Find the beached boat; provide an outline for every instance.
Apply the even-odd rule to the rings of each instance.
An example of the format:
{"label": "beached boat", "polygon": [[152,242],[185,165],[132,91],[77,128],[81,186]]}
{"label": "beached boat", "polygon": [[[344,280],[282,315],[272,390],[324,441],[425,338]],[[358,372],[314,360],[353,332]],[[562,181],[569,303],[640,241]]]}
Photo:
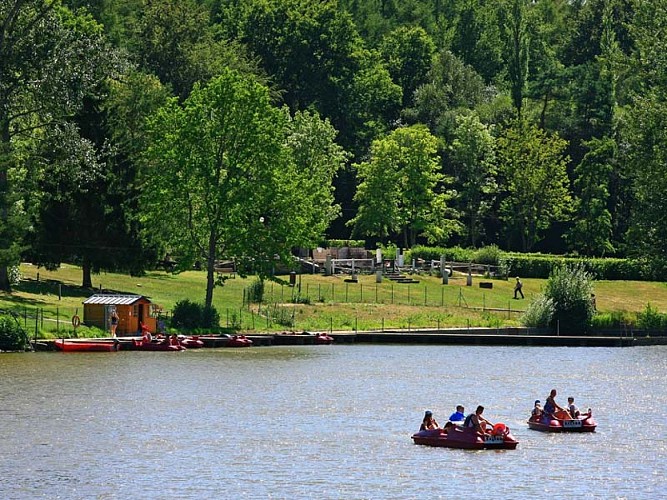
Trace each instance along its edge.
{"label": "beached boat", "polygon": [[204,347],[204,342],[196,336],[179,336],[178,339],[180,344],[188,349],[200,348]]}
{"label": "beached boat", "polygon": [[594,432],[596,428],[597,424],[592,415],[590,409],[589,412],[578,416],[580,417],[575,419],[567,418],[559,418],[555,416],[551,416],[543,415],[539,417],[531,416],[528,421],[528,425],[530,429],[546,432]]}
{"label": "beached boat", "polygon": [[508,427],[501,423],[497,423],[491,431],[482,436],[473,428],[469,427],[467,428],[455,425],[446,430],[442,429],[427,430],[418,432],[411,436],[415,444],[438,447],[442,447],[462,449],[516,449],[518,442],[512,435]]}
{"label": "beached boat", "polygon": [[244,335],[227,335],[228,339],[227,344],[226,342],[225,347],[249,347],[253,345],[253,341]]}
{"label": "beached boat", "polygon": [[313,334],[315,335],[315,344],[329,344],[333,343],[334,339],[333,337],[323,332]]}
{"label": "beached boat", "polygon": [[133,339],[133,347],[135,350],[152,351],[182,351],[187,349],[181,345],[177,341],[176,343],[166,342],[163,340],[154,340],[147,342],[143,340],[139,340]]}
{"label": "beached boat", "polygon": [[114,352],[119,350],[121,346],[118,339],[57,339],[54,343],[57,350],[65,352]]}

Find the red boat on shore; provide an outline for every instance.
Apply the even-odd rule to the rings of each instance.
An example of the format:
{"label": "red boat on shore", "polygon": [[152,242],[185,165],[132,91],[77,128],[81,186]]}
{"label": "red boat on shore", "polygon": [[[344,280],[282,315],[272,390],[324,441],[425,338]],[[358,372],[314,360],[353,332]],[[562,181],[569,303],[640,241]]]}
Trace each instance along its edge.
{"label": "red boat on shore", "polygon": [[455,425],[451,427],[447,430],[443,429],[437,429],[421,431],[411,435],[415,444],[438,447],[442,447],[462,449],[473,449],[477,450],[486,449],[516,449],[518,442],[512,435],[508,427],[501,423],[497,423],[491,431],[482,436],[473,428],[469,427],[467,428]]}
{"label": "red boat on shore", "polygon": [[326,333],[322,332],[314,333],[315,337],[315,344],[320,344],[320,345],[324,344],[329,345],[327,344],[332,344],[334,340],[334,338]]}
{"label": "red boat on shore", "polygon": [[589,412],[578,416],[580,417],[574,419],[570,418],[559,418],[556,416],[551,416],[544,415],[539,417],[531,416],[528,421],[529,428],[535,430],[545,432],[594,432],[598,423],[592,418],[592,413],[589,409]]}
{"label": "red boat on shore", "polygon": [[65,352],[114,352],[119,350],[121,346],[118,339],[85,339],[80,340],[76,339],[57,339],[54,343],[57,350]]}
{"label": "red boat on shore", "polygon": [[228,341],[224,347],[249,347],[253,345],[253,341],[244,335],[227,335]]}
{"label": "red boat on shore", "polygon": [[133,339],[133,350],[154,351],[183,351],[187,349],[181,345],[177,342],[173,343],[168,340],[165,343],[165,340],[153,340],[149,341]]}
{"label": "red boat on shore", "polygon": [[204,341],[200,340],[198,336],[178,336],[179,344],[188,349],[200,348],[204,347]]}

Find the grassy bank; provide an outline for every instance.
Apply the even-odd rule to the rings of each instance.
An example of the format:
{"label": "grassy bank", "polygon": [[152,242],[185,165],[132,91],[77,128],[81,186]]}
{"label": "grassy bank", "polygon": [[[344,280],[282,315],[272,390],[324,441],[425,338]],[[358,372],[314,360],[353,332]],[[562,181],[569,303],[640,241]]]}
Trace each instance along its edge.
{"label": "grassy bank", "polygon": [[[513,281],[489,280],[474,276],[472,286],[466,286],[466,275],[454,276],[443,286],[440,278],[433,276],[414,276],[420,283],[400,284],[385,280],[379,285],[373,276],[359,276],[359,283],[347,283],[343,274],[331,277],[304,274],[298,277],[296,287],[266,281],[264,303],[247,305],[244,301],[244,292],[256,278],[233,277],[214,291],[214,305],[221,315],[221,324],[249,332],[293,330],[361,330],[387,328],[452,327],[494,327],[519,325],[519,317],[530,301],[544,287],[545,279],[523,279],[525,300],[513,300]],[[187,299],[203,303],[205,290],[205,272],[192,271],[174,275],[160,271],[151,272],[140,278],[111,273],[104,273],[93,277],[94,290],[81,288],[81,268],[67,264],[52,272],[24,263],[21,267],[23,278],[12,294],[0,294],[0,308],[17,313],[29,332],[37,332],[38,336],[61,335],[71,332],[71,317],[75,314],[83,315],[83,299],[100,290],[146,295],[168,315],[178,300]],[[598,311],[605,312],[637,313],[643,311],[648,303],[662,313],[667,309],[667,287],[662,283],[619,281],[595,282]],[[494,285],[491,289],[479,287],[479,281],[489,281]]]}

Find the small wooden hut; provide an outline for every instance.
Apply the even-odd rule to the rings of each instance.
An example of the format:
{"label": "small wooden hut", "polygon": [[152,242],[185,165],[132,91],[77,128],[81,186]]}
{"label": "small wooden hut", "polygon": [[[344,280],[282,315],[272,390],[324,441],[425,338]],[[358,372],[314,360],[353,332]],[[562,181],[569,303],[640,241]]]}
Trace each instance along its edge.
{"label": "small wooden hut", "polygon": [[147,297],[139,295],[121,294],[95,294],[84,301],[84,312],[83,323],[88,326],[95,326],[109,332],[111,315],[114,308],[119,318],[119,322],[116,332],[117,336],[140,334],[142,322],[148,328],[151,333],[155,333],[157,328],[157,306],[150,301]]}

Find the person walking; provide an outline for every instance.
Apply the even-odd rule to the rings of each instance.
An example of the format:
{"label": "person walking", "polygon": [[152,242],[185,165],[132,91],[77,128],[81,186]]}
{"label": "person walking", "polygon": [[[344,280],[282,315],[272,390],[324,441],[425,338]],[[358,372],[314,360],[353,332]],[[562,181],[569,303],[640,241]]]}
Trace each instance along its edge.
{"label": "person walking", "polygon": [[516,283],[514,289],[514,299],[518,299],[517,294],[520,294],[522,299],[525,299],[524,295],[522,291],[522,287],[523,285],[519,277],[516,277]]}

